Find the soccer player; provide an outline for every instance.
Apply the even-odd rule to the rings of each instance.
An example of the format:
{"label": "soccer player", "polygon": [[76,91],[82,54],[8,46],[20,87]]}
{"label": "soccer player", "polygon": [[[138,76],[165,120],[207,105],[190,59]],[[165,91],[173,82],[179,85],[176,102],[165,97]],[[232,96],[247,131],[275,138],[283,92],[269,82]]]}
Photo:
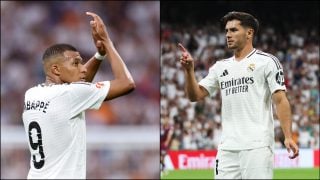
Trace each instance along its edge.
{"label": "soccer player", "polygon": [[299,153],[298,147],[292,138],[291,125],[291,112],[289,103],[286,97],[286,88],[284,84],[284,76],[283,69],[279,61],[275,56],[261,51],[253,47],[253,40],[258,31],[259,23],[257,19],[248,13],[242,12],[230,12],[221,19],[225,28],[227,47],[232,50],[234,54],[232,57],[218,61],[210,68],[207,76],[197,83],[194,71],[194,60],[190,53],[179,43],[182,54],[180,57],[180,62],[184,69],[186,81],[185,87],[187,95],[191,101],[198,101],[203,99],[208,95],[212,96],[214,92],[220,89],[222,100],[222,135],[216,159],[216,165],[215,178],[220,179],[255,179],[259,178],[266,179],[272,179],[273,175],[273,158],[274,130],[273,123],[272,102],[275,104],[277,116],[280,121],[285,138],[284,143],[289,153],[294,152],[288,157],[292,159],[297,157]]}
{"label": "soccer player", "polygon": [[[124,62],[113,45],[106,28],[101,18],[97,15],[88,11],[87,14],[93,18],[90,22],[92,30],[92,36],[97,52],[87,63],[83,64],[80,54],[73,46],[66,44],[56,44],[46,49],[43,55],[43,65],[46,78],[45,82],[29,89],[25,94],[23,120],[25,130],[29,139],[29,148],[31,153],[30,168],[27,179],[54,179],[61,178],[82,179],[86,178],[86,140],[85,117],[84,111],[88,109],[98,109],[101,105],[103,101],[113,99],[131,92],[135,87],[134,81]],[[110,63],[114,76],[114,80],[91,83],[101,63],[105,58]]]}

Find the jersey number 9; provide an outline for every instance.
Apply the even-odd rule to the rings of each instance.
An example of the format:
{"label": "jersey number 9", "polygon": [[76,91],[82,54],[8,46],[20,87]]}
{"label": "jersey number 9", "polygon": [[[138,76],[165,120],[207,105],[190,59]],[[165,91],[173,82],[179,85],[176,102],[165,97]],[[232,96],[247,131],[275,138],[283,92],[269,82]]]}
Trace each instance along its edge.
{"label": "jersey number 9", "polygon": [[[38,161],[37,162],[36,155],[33,155],[33,163],[35,168],[38,169],[42,168],[44,164],[44,158],[45,158],[43,150],[42,142],[42,138],[41,129],[38,123],[34,121],[32,121],[29,125],[29,141],[30,145],[33,150],[38,150],[38,154],[40,155],[40,160]],[[36,138],[35,136],[36,134]]]}

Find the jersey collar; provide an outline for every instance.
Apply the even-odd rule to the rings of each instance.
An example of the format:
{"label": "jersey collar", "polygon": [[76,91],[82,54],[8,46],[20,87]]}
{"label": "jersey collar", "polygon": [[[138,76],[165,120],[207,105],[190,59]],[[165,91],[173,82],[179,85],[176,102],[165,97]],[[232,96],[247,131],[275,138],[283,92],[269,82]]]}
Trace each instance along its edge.
{"label": "jersey collar", "polygon": [[[240,61],[238,61],[236,62],[240,62],[252,56],[256,51],[256,50],[254,47],[253,50],[245,57]],[[235,59],[235,55],[233,55],[232,60],[235,61],[237,61]]]}

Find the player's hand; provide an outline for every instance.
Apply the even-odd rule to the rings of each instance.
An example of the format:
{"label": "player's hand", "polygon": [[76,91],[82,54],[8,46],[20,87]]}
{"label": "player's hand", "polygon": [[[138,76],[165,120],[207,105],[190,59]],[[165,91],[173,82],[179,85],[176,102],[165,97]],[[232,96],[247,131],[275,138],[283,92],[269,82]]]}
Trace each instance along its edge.
{"label": "player's hand", "polygon": [[296,158],[299,154],[299,149],[297,145],[293,140],[294,139],[288,138],[286,138],[284,142],[285,145],[287,149],[287,150],[289,154],[292,150],[293,154],[290,156],[288,157],[291,159],[292,159]]}
{"label": "player's hand", "polygon": [[102,20],[97,14],[91,12],[87,12],[85,13],[93,18],[94,19],[90,21],[90,23],[92,30],[92,35],[94,42],[95,45],[98,51],[101,55],[105,55],[106,53],[106,47],[109,42],[111,42],[105,25]]}
{"label": "player's hand", "polygon": [[180,50],[182,51],[182,54],[179,59],[182,66],[187,70],[193,70],[194,68],[194,61],[192,57],[189,52],[185,49],[181,43],[178,44]]}

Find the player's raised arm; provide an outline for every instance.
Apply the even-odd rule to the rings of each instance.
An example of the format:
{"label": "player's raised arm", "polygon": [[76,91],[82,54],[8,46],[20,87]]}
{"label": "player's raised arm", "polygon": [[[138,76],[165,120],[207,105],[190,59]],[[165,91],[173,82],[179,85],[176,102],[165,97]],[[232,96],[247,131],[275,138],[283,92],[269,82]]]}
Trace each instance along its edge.
{"label": "player's raised arm", "polygon": [[108,94],[105,100],[109,100],[126,94],[130,92],[135,89],[135,84],[133,79],[131,75],[124,62],[115,48],[108,34],[107,29],[101,18],[96,14],[91,12],[87,12],[87,15],[91,16],[94,19],[90,23],[92,27],[92,35],[99,53],[106,56],[111,66],[115,79],[110,81],[110,89]]}
{"label": "player's raised arm", "polygon": [[[109,36],[108,35],[102,20],[100,19],[102,18],[95,18],[98,20],[91,20],[90,22],[92,33],[92,37],[97,50],[97,53],[91,58],[90,58],[84,66],[87,68],[86,79],[87,82],[92,82],[93,79],[100,65],[106,54],[106,50],[102,42],[104,40],[108,39]],[[92,13],[88,13],[87,11],[87,15],[92,14],[91,15],[91,16],[95,15]],[[99,57],[100,55],[100,59]]]}
{"label": "player's raised arm", "polygon": [[194,61],[191,55],[184,47],[181,43],[178,44],[180,51],[181,49],[182,54],[179,59],[181,64],[184,69],[186,81],[185,88],[187,94],[191,102],[197,101],[202,99],[209,94],[208,91],[199,85],[195,77],[194,70]]}

